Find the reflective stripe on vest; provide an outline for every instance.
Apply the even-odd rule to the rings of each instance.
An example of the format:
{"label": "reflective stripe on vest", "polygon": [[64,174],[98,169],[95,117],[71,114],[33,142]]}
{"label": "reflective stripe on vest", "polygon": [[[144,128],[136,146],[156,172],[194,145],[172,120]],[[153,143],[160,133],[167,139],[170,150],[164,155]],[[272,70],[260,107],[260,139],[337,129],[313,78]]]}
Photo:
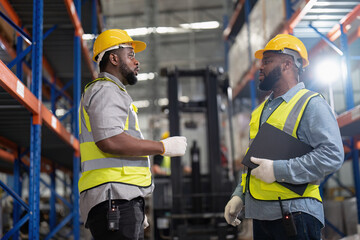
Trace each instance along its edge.
{"label": "reflective stripe on vest", "polygon": [[[305,89],[302,89],[288,102],[283,101],[274,111],[269,117],[266,122],[282,130],[296,138],[297,138],[297,131],[299,124],[309,100],[313,97],[320,95]],[[300,198],[314,198],[320,201],[322,201],[320,194],[318,185],[309,183],[303,195],[302,196],[275,182],[270,184],[266,183],[251,175],[249,170],[249,172],[242,175],[242,180],[243,192],[247,187],[252,197],[258,200],[266,200],[268,201],[277,200],[280,196],[282,200]],[[252,113],[250,124],[250,137],[252,141],[254,139],[259,129],[262,114],[266,101],[265,101],[256,109]],[[248,186],[244,186],[246,182]]]}
{"label": "reflective stripe on vest", "polygon": [[[150,168],[150,161],[148,156],[122,156],[106,153],[100,150],[95,143],[91,131],[89,117],[83,105],[83,99],[80,104],[79,117],[80,117],[79,126],[80,153],[81,155],[81,169],[82,175],[79,181],[79,190],[80,192],[108,182],[121,183],[145,187],[151,186],[152,182]],[[124,132],[137,138],[143,138],[139,128],[137,114],[137,108],[132,104],[129,109]],[[117,85],[122,91],[126,92],[127,91],[112,80],[107,78],[98,78],[85,86],[85,92],[92,83],[99,81],[110,81]]]}

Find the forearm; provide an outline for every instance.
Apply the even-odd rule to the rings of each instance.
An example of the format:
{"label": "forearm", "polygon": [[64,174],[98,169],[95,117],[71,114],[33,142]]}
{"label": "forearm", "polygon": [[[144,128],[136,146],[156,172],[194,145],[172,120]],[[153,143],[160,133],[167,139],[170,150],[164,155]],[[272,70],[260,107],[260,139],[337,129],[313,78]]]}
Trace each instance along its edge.
{"label": "forearm", "polygon": [[162,143],[158,141],[146,140],[133,137],[128,134],[124,132],[115,136],[96,142],[96,144],[103,152],[117,155],[136,156],[152,155],[161,154],[165,151]]}
{"label": "forearm", "polygon": [[277,181],[281,181],[298,184],[311,182],[318,180],[331,173],[339,169],[342,165],[344,158],[343,145],[339,129],[336,120],[327,104],[325,104],[323,99],[316,97],[311,100],[304,113],[302,121],[300,123],[298,131],[298,136],[300,140],[310,145],[314,148],[311,152],[301,157],[288,160],[274,161],[274,172]]}
{"label": "forearm", "polygon": [[332,149],[328,146],[322,146],[305,155],[304,156],[288,160],[280,160],[274,161],[274,171],[275,177],[277,181],[282,181],[295,184],[300,184],[307,183],[319,180],[325,176],[331,173],[337,171],[341,167],[343,160],[343,155],[341,150],[337,147],[333,146]]}

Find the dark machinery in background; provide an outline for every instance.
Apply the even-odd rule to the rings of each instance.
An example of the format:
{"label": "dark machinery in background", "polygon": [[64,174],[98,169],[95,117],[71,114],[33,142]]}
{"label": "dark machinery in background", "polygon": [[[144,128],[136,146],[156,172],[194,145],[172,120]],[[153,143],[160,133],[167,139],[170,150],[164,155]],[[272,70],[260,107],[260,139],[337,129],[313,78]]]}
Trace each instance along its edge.
{"label": "dark machinery in background", "polygon": [[[219,113],[220,105],[218,97],[222,90],[219,86],[219,81],[223,76],[218,70],[209,68],[198,70],[163,70],[162,75],[168,77],[169,120],[170,130],[170,136],[176,136],[181,135],[180,130],[180,112],[200,112],[205,114],[206,118],[207,145],[208,157],[207,161],[209,168],[209,174],[201,174],[200,169],[200,150],[196,141],[188,142],[188,149],[191,153],[192,172],[190,176],[183,176],[180,156],[171,159],[171,175],[167,176],[155,177],[154,206],[155,239],[177,239],[182,240],[203,239],[236,239],[236,235],[237,229],[227,224],[223,216],[223,210],[232,193],[234,186],[233,180],[229,180],[228,169],[221,164],[220,133]],[[182,78],[188,78],[193,77],[202,78],[205,86],[205,100],[196,102],[191,100],[186,103],[179,101],[179,80]]]}

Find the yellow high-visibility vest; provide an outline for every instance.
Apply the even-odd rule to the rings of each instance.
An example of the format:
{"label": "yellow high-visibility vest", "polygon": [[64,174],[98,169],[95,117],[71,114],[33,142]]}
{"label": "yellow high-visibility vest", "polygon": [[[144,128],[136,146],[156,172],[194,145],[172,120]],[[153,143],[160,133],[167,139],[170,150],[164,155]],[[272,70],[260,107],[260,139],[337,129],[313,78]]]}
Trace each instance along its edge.
{"label": "yellow high-visibility vest", "polygon": [[[279,196],[283,200],[299,198],[314,198],[320,201],[322,201],[319,190],[319,185],[314,183],[315,184],[309,183],[303,195],[298,194],[281,185],[276,182],[272,183],[266,183],[250,174],[250,170],[246,173],[242,174],[242,181],[243,191],[248,190],[252,197],[258,200],[268,200],[266,201],[278,200]],[[288,102],[283,101],[269,117],[266,122],[298,139],[297,132],[301,118],[308,103],[311,98],[320,94],[304,89],[302,89]],[[250,144],[257,134],[260,126],[261,117],[266,101],[265,101],[252,112],[250,123]]]}
{"label": "yellow high-visibility vest", "polygon": [[[80,192],[84,191],[109,182],[114,183],[128,184],[143,187],[151,186],[152,182],[149,157],[147,156],[139,156],[135,157],[129,156],[122,156],[106,153],[100,150],[95,143],[91,131],[89,117],[81,101],[79,112],[79,133],[81,162],[81,169],[82,175],[79,180],[78,186]],[[124,129],[125,132],[134,137],[142,138],[138,122],[137,113],[137,109],[133,103],[130,107]],[[98,81],[110,81],[117,85],[122,91],[126,92],[127,91],[112,80],[107,78],[97,78],[85,87],[85,92],[90,85]]]}

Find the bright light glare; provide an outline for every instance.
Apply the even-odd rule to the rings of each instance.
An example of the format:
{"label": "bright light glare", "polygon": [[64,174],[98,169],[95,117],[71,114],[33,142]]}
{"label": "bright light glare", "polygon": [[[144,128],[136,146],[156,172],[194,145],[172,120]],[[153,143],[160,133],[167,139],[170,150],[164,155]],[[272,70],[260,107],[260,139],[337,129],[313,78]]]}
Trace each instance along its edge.
{"label": "bright light glare", "polygon": [[341,79],[341,66],[338,60],[334,59],[325,59],[318,63],[316,67],[316,73],[317,79],[318,79],[323,82],[329,84]]}
{"label": "bright light glare", "polygon": [[215,21],[208,21],[206,22],[196,22],[192,23],[180,24],[181,27],[187,29],[215,29],[219,27],[220,26],[219,22]]}
{"label": "bright light glare", "polygon": [[92,40],[96,38],[96,35],[92,34],[83,34],[82,37],[83,40]]}
{"label": "bright light glare", "polygon": [[164,106],[168,105],[168,98],[161,98],[159,99],[158,100],[158,105],[160,106]]}
{"label": "bright light glare", "polygon": [[151,72],[149,73],[139,73],[137,76],[138,81],[140,81],[151,80],[155,78],[155,73]]}

